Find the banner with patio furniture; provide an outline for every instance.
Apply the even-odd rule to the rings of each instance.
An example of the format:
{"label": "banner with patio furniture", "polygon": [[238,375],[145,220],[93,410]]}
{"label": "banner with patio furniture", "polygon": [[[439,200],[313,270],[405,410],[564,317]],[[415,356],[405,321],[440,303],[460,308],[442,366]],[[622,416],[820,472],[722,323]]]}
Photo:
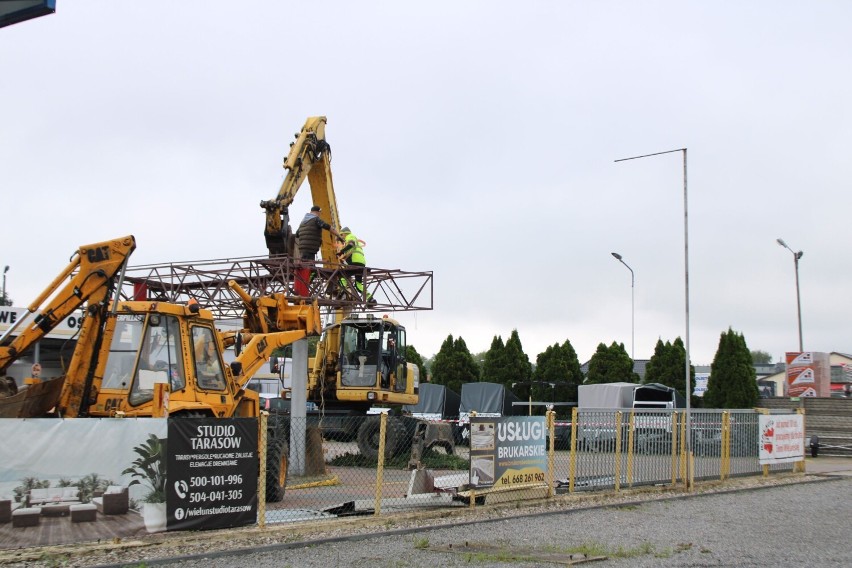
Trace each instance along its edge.
{"label": "banner with patio furniture", "polygon": [[144,514],[145,508],[160,498],[145,472],[151,456],[142,456],[153,440],[166,439],[168,422],[164,419],[44,419],[29,420],[7,419],[0,421],[0,508],[0,547],[7,548],[61,544],[93,540],[134,537],[165,529]]}

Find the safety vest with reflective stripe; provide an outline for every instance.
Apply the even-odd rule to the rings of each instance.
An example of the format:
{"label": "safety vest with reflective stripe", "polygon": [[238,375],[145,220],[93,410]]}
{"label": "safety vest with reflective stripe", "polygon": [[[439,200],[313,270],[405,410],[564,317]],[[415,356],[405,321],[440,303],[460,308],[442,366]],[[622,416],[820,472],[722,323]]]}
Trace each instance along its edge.
{"label": "safety vest with reflective stripe", "polygon": [[351,247],[346,253],[346,260],[351,263],[365,264],[365,258],[362,247],[359,240],[356,235],[351,232],[345,235],[344,243],[344,247]]}

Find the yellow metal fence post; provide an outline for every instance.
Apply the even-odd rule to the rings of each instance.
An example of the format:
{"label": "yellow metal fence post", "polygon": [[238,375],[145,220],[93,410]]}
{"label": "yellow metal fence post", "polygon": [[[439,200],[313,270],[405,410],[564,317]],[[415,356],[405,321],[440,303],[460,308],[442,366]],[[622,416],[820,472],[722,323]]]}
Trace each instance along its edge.
{"label": "yellow metal fence post", "polygon": [[[475,491],[476,488],[471,484],[469,484],[469,491],[470,495],[469,500],[470,500],[469,505],[470,508],[475,508],[475,502],[476,498]],[[469,441],[469,451],[472,446],[472,437],[473,431],[472,422],[472,418],[476,417],[476,411],[471,411],[470,413],[469,430],[470,434]],[[469,474],[472,462],[469,453]]]}
{"label": "yellow metal fence post", "polygon": [[615,474],[614,487],[616,493],[620,492],[621,468],[621,451],[622,431],[621,433],[622,425],[622,411],[617,411],[615,415],[616,426],[615,433]]}
{"label": "yellow metal fence post", "polygon": [[577,440],[578,418],[578,408],[572,408],[571,431],[569,466],[569,493],[573,493],[575,488],[576,461],[577,453]]}
{"label": "yellow metal fence post", "polygon": [[672,412],[672,425],[671,432],[672,430],[671,451],[671,464],[672,486],[676,486],[678,475],[678,467],[677,469],[678,462],[677,458],[678,454],[678,446],[679,436],[678,436],[680,420],[679,421],[680,415],[678,412]]}
{"label": "yellow metal fence post", "polygon": [[633,481],[634,438],[635,412],[631,410],[628,421],[628,446],[627,469],[627,482],[632,489]]}
{"label": "yellow metal fence post", "polygon": [[687,454],[687,436],[692,434],[687,432],[686,413],[684,415],[681,426],[681,439],[682,443],[681,456],[681,469],[683,482],[687,491],[690,489],[690,481],[688,473],[689,472],[687,460],[691,458]]}
{"label": "yellow metal fence post", "polygon": [[267,443],[268,439],[267,434],[268,412],[261,411],[258,422],[259,426],[259,433],[258,454],[259,464],[258,487],[257,491],[258,499],[257,511],[259,528],[265,528],[266,520],[266,469]]}
{"label": "yellow metal fence post", "polygon": [[[762,466],[763,477],[769,477],[769,466],[770,465],[766,464]],[[770,411],[769,409],[761,408],[757,408],[756,411],[760,414],[766,415],[770,415]]]}
{"label": "yellow metal fence post", "polygon": [[554,478],[555,456],[555,412],[552,410],[548,410],[546,417],[549,436],[548,461],[548,467],[547,482],[548,486],[547,497],[552,498],[554,494]]}
{"label": "yellow metal fence post", "polygon": [[387,421],[388,417],[386,412],[380,413],[380,427],[379,438],[378,459],[376,479],[375,504],[374,509],[374,516],[379,516],[381,512],[382,489],[383,483],[383,471],[385,459],[385,450],[387,426]]}
{"label": "yellow metal fence post", "polygon": [[[797,468],[794,467],[794,472],[806,473],[806,462],[803,454],[803,458],[800,462],[796,462]],[[805,426],[806,416],[805,408],[801,407],[797,409],[796,408],[796,412],[802,416],[803,432],[803,437],[806,430]]]}
{"label": "yellow metal fence post", "polygon": [[724,480],[728,477],[730,470],[731,435],[730,428],[730,413],[724,410],[722,414],[721,437],[720,475],[720,480]]}

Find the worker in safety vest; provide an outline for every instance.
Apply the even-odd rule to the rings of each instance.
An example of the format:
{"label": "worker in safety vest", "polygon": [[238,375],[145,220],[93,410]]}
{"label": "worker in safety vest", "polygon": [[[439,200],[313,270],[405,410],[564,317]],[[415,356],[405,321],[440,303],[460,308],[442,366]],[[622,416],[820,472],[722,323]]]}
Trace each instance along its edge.
{"label": "worker in safety vest", "polygon": [[[338,256],[341,261],[345,262],[349,265],[359,267],[365,267],[365,257],[363,249],[366,243],[358,238],[347,226],[340,230],[344,240],[343,246],[339,251]],[[363,282],[363,270],[359,270],[354,276],[356,283],[356,288],[363,298],[365,292]],[[371,294],[367,293],[366,296],[368,303],[376,303]]]}

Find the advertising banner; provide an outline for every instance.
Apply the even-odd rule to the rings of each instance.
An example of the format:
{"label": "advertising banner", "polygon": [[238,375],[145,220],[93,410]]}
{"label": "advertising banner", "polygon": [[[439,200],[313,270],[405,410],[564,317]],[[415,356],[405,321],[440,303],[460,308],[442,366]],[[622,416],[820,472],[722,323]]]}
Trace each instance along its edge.
{"label": "advertising banner", "polygon": [[692,395],[699,397],[703,397],[707,389],[710,373],[695,373],[695,387]]}
{"label": "advertising banner", "polygon": [[256,524],[258,471],[258,427],[256,418],[217,419],[213,418],[181,419],[169,420],[169,451],[167,495],[168,530],[217,529]]}
{"label": "advertising banner", "polygon": [[760,442],[759,461],[760,465],[795,462],[804,460],[804,423],[803,416],[799,414],[786,414],[782,415],[759,415]]}
{"label": "advertising banner", "polygon": [[785,397],[829,397],[831,373],[829,353],[813,352],[786,352],[786,368]]}
{"label": "advertising banner", "polygon": [[470,485],[477,488],[497,487],[546,482],[547,454],[546,449],[547,429],[544,417],[511,417],[493,418],[476,416],[471,418],[470,463]]}

